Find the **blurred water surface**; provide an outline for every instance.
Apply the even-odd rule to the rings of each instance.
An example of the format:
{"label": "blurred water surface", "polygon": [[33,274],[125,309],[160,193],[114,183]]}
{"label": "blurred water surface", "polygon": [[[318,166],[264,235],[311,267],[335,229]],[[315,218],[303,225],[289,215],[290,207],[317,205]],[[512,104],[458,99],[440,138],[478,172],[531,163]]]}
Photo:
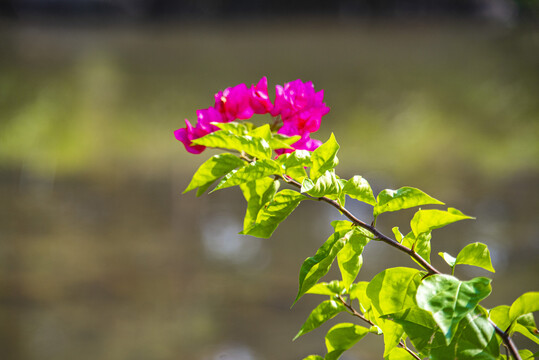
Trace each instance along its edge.
{"label": "blurred water surface", "polygon": [[[433,264],[445,268],[435,253],[446,250],[454,255],[467,243],[482,240],[490,245],[496,274],[465,268],[456,270],[459,277],[492,276],[494,292],[484,305],[510,304],[522,291],[538,290],[539,120],[539,28],[529,25],[506,27],[489,23],[446,21],[401,22],[307,19],[298,21],[112,26],[0,23],[0,347],[3,359],[230,359],[241,360],[298,359],[312,353],[324,354],[323,334],[330,324],[291,343],[291,339],[319,299],[309,295],[290,310],[297,288],[298,267],[331,233],[329,222],[340,214],[315,202],[303,203],[268,241],[238,235],[244,211],[240,192],[229,189],[196,199],[193,194],[180,195],[195,170],[212,152],[189,156],[171,134],[187,119],[196,120],[195,109],[211,106],[214,92],[241,82],[253,83],[266,74],[271,86],[299,78],[313,81],[317,89],[324,89],[326,102],[331,108],[317,136],[324,141],[333,131],[341,145],[339,172],[342,176],[364,175],[376,191],[408,185],[419,188],[478,219],[442,229],[433,235]],[[360,280],[368,280],[385,266],[414,266],[410,260],[375,242],[368,246]],[[346,359],[377,359],[383,341],[372,335],[373,340],[358,344]],[[407,232],[413,211],[382,216],[378,223],[387,234],[395,224]],[[369,222],[369,209],[350,200],[349,207]],[[354,321],[341,314],[341,321]]]}

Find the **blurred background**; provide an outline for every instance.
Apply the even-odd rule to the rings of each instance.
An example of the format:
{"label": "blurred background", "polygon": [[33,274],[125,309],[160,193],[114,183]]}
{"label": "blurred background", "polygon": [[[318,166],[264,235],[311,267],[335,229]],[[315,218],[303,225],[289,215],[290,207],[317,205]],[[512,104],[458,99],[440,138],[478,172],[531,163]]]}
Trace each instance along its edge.
{"label": "blurred background", "polygon": [[[184,126],[184,119],[196,120],[195,110],[213,105],[213,93],[239,83],[253,83],[268,75],[270,87],[300,78],[325,91],[325,102],[332,108],[315,137],[325,141],[333,131],[341,146],[338,173],[345,178],[359,173],[368,179],[375,191],[412,185],[476,218],[434,232],[432,263],[448,271],[436,253],[443,250],[455,255],[467,243],[481,241],[489,244],[496,274],[463,266],[456,271],[458,277],[492,276],[494,292],[483,302],[486,307],[510,303],[525,291],[539,290],[539,207],[539,4],[534,0],[421,1],[284,1],[262,2],[215,0],[193,1],[139,0],[5,0],[0,3],[0,357],[7,360],[68,359],[151,359],[249,360],[300,359],[312,353],[325,354],[324,333],[337,321],[355,321],[345,314],[294,342],[290,341],[321,297],[305,296],[291,311],[300,265],[331,233],[330,221],[340,217],[334,209],[312,201],[302,204],[269,240],[240,236],[245,204],[239,190],[229,189],[197,198],[191,193],[181,195],[197,167],[214,152],[191,156],[173,136],[173,130]],[[411,260],[379,243],[372,243],[366,248],[365,263],[358,279],[367,281],[386,266],[415,266]],[[359,343],[342,359],[380,359],[382,338],[373,335]],[[377,222],[386,234],[396,224],[406,233],[414,210],[382,215]],[[369,208],[349,200],[348,208],[369,222]],[[517,335],[517,343],[538,352],[538,346]]]}

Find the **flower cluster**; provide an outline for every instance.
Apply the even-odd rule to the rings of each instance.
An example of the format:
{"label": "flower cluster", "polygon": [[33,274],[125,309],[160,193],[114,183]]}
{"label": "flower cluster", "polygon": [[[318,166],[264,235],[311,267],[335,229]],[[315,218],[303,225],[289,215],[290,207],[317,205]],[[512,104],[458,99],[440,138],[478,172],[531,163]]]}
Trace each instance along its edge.
{"label": "flower cluster", "polygon": [[191,141],[204,136],[219,129],[211,123],[224,123],[239,120],[245,120],[250,118],[255,114],[270,114],[274,117],[280,117],[282,125],[277,132],[284,135],[291,136],[300,135],[300,139],[292,145],[293,149],[282,150],[279,153],[290,152],[294,149],[302,149],[311,151],[317,148],[322,142],[310,137],[311,133],[319,129],[322,117],[331,110],[323,102],[323,90],[315,92],[312,82],[304,83],[299,79],[281,86],[276,85],[276,97],[274,103],[269,100],[267,78],[263,77],[259,82],[249,88],[244,83],[226,89],[215,94],[215,103],[213,107],[197,110],[197,123],[195,127],[186,119],[186,127],[179,129],[174,132],[176,139],[182,142],[189,153],[198,154],[205,150],[204,146],[191,144]]}

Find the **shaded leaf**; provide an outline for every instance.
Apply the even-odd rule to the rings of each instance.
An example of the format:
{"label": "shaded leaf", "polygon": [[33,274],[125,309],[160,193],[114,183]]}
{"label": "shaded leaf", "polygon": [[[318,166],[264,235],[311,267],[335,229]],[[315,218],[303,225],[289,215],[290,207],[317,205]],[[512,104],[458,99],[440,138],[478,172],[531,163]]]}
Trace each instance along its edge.
{"label": "shaded leaf", "polygon": [[293,340],[295,340],[301,336],[317,328],[325,322],[330,319],[334,317],[339,313],[346,310],[343,304],[334,300],[326,300],[318,305],[310,314],[298,333]]}
{"label": "shaded leaf", "polygon": [[377,197],[377,203],[374,207],[374,216],[377,217],[380,213],[396,211],[422,205],[433,204],[444,204],[436,199],[431,197],[419,189],[411,187],[403,187],[397,190],[387,189],[380,192]]}
{"label": "shaded leaf", "polygon": [[328,140],[312,152],[311,158],[312,160],[312,165],[310,173],[310,179],[316,179],[327,171],[332,169],[336,167],[338,163],[337,153],[339,149],[339,146],[335,139],[333,132]]}
{"label": "shaded leaf", "polygon": [[367,180],[360,176],[356,175],[347,181],[343,189],[343,192],[352,198],[366,203],[372,205],[376,205],[376,200],[374,197],[373,192]]}
{"label": "shaded leaf", "polygon": [[302,200],[307,199],[302,194],[292,190],[286,189],[279,192],[274,196],[273,200],[264,206],[259,212],[257,216],[256,221],[253,225],[241,232],[241,234],[250,235],[263,238],[269,238],[281,222],[289,216]]}
{"label": "shaded leaf", "polygon": [[234,155],[227,153],[222,153],[224,154],[215,155],[210,158],[201,165],[195,173],[190,183],[183,193],[185,193],[199,187],[206,189],[216,180],[238,167],[246,165],[246,162]]}
{"label": "shaded leaf", "polygon": [[499,356],[499,344],[496,337],[495,329],[489,322],[487,318],[479,314],[472,314],[468,313],[460,326],[462,330],[459,329],[458,341],[456,345],[456,359],[473,359],[496,360]]}
{"label": "shaded leaf", "polygon": [[455,334],[458,323],[468,314],[472,312],[480,301],[488,296],[491,292],[490,279],[482,277],[475,278],[469,281],[460,281],[455,277],[447,275],[433,275],[423,280],[417,290],[416,299],[419,307],[432,313],[436,322],[443,332],[446,339],[446,343],[449,344]]}
{"label": "shaded leaf", "polygon": [[486,245],[479,242],[466,245],[459,253],[457,256],[455,264],[463,264],[475,266],[480,267],[491,272],[495,272],[494,267],[493,269],[489,251]]}
{"label": "shaded leaf", "polygon": [[325,360],[337,360],[343,353],[354,345],[366,335],[370,331],[366,328],[352,323],[342,323],[336,325],[329,330],[325,338],[326,346],[328,352],[325,357]]}

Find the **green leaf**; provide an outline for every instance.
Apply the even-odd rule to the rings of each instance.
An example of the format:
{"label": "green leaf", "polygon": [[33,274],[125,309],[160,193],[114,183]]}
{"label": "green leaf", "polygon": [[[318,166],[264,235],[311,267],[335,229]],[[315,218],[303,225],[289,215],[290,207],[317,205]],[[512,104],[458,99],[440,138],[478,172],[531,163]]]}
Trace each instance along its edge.
{"label": "green leaf", "polygon": [[303,359],[304,360],[324,360],[324,358],[318,355],[310,355]]}
{"label": "green leaf", "polygon": [[522,295],[511,305],[509,313],[509,318],[511,323],[516,320],[520,316],[528,313],[532,313],[539,310],[539,292],[529,292]]}
{"label": "green leaf", "polygon": [[249,131],[248,135],[255,137],[262,138],[269,142],[269,141],[272,137],[272,134],[271,129],[269,124],[264,124],[264,125],[257,127],[256,127]]}
{"label": "green leaf", "polygon": [[496,336],[494,327],[489,322],[487,318],[479,314],[467,314],[461,325],[462,330],[459,329],[459,335],[456,350],[456,359],[475,359],[496,360],[499,356],[499,345]]}
{"label": "green leaf", "polygon": [[280,182],[267,177],[239,185],[247,202],[247,208],[244,220],[243,229],[247,229],[255,223],[258,213],[265,204],[272,200],[280,185]]}
{"label": "green leaf", "polygon": [[326,241],[318,250],[314,256],[307,258],[301,266],[299,278],[299,287],[297,296],[294,302],[294,304],[313,286],[328,272],[334,260],[338,253],[344,246],[347,242],[353,231],[351,230],[347,232],[343,231],[337,231],[330,236]]}
{"label": "green leaf", "polygon": [[326,171],[325,173],[314,181],[307,178],[303,180],[302,186],[300,191],[314,197],[321,197],[329,195],[338,195],[342,189],[341,184],[337,178],[333,171]]}
{"label": "green leaf", "polygon": [[236,156],[228,153],[222,153],[224,154],[215,155],[210,158],[199,167],[188,186],[183,193],[190,191],[198,187],[205,187],[206,190],[214,181],[238,167],[245,165],[246,163]]}
{"label": "green leaf", "polygon": [[[376,311],[375,315],[378,316],[397,312],[403,309],[415,306],[415,295],[423,273],[415,269],[403,267],[387,269],[378,274],[372,279],[367,288],[367,295],[371,301],[372,305]],[[384,356],[388,355],[398,344],[403,334],[403,330],[401,326],[382,319],[377,320],[377,323],[384,333],[384,341],[385,345]]]}
{"label": "green leaf", "polygon": [[371,240],[355,227],[347,243],[337,255],[338,263],[343,281],[343,286],[348,289],[357,276],[361,268],[363,261],[362,254],[364,247]]}
{"label": "green leaf", "polygon": [[461,220],[469,219],[473,219],[473,217],[468,216],[453,208],[448,208],[448,211],[436,210],[418,210],[411,221],[411,227],[413,232],[416,237],[420,234],[425,232],[429,232],[433,230]]}
{"label": "green leaf", "polygon": [[226,123],[212,122],[212,124],[222,130],[228,131],[236,135],[245,135],[253,128],[253,124],[248,122],[232,122]]}
{"label": "green leaf", "polygon": [[494,308],[489,311],[489,316],[492,321],[501,329],[505,331],[510,327],[511,323],[509,316],[509,311],[510,307],[506,305],[501,305]]}
{"label": "green leaf", "polygon": [[299,204],[301,201],[306,199],[306,197],[295,191],[286,189],[279,192],[274,196],[273,200],[264,206],[259,212],[255,222],[253,225],[241,232],[241,234],[250,235],[263,238],[269,238],[281,222],[288,217]]}
{"label": "green leaf", "polygon": [[340,295],[345,293],[345,289],[341,282],[341,281],[334,280],[328,283],[324,282],[318,283],[309,289],[306,293],[312,294],[327,295],[331,296],[336,295]]}
{"label": "green leaf", "polygon": [[410,308],[404,309],[392,314],[383,315],[382,318],[393,321],[402,326],[415,348],[422,353],[428,354],[431,348],[445,346],[445,340],[444,336],[439,330],[430,312],[421,309],[416,306]]}
{"label": "green leaf", "polygon": [[299,167],[309,167],[312,165],[311,156],[311,152],[304,150],[296,150],[296,151],[279,156],[277,160],[283,167],[285,170],[290,168]]}
{"label": "green leaf", "polygon": [[414,360],[415,358],[403,348],[395,348],[390,352],[388,356],[383,359],[387,360]]}
{"label": "green leaf", "polygon": [[347,181],[343,189],[343,192],[352,198],[366,203],[372,205],[376,205],[376,200],[374,197],[373,192],[367,180],[360,176],[356,175]]}
{"label": "green leaf", "polygon": [[331,328],[328,332],[325,338],[326,346],[328,352],[325,357],[325,360],[337,360],[343,353],[354,345],[366,335],[370,331],[366,328],[352,323],[340,323]]}
{"label": "green leaf", "polygon": [[393,227],[392,230],[396,239],[399,243],[401,243],[404,237],[402,233],[400,232],[399,227]]}
{"label": "green leaf", "polygon": [[416,292],[422,277],[423,273],[415,269],[403,267],[397,267],[395,268],[389,268],[379,273],[372,279],[367,288],[367,295],[378,312],[382,315],[393,313],[403,309],[415,306],[415,299]]}
{"label": "green leaf", "polygon": [[273,134],[273,139],[277,140],[286,144],[291,145],[300,140],[301,138],[301,136],[300,135],[290,136],[285,135],[276,133],[278,134]]}
{"label": "green leaf", "polygon": [[442,257],[447,264],[452,268],[455,266],[456,258],[445,252],[439,252],[438,254]]}
{"label": "green leaf", "polygon": [[364,281],[360,281],[351,285],[349,292],[351,299],[357,299],[359,302],[361,310],[364,314],[371,308],[371,301],[368,297],[366,292],[369,282]]}
{"label": "green leaf", "polygon": [[416,299],[419,307],[432,313],[436,322],[443,332],[446,339],[446,343],[449,344],[453,338],[458,324],[465,316],[473,311],[478,303],[489,295],[491,291],[490,279],[482,277],[475,278],[469,281],[460,281],[455,277],[448,275],[433,275],[423,280],[417,290]]}
{"label": "green leaf", "polygon": [[[431,243],[430,242],[432,236],[430,232],[424,233],[419,234],[419,236],[415,237],[412,231],[402,240],[402,244],[407,247],[412,248],[413,246],[414,251],[418,254],[430,264]],[[416,263],[422,266],[419,262],[412,258]]]}
{"label": "green leaf", "polygon": [[528,313],[518,317],[514,328],[514,332],[518,332],[525,336],[539,345],[539,331],[537,328],[533,314],[534,313]]}
{"label": "green leaf", "polygon": [[322,175],[328,170],[335,168],[338,164],[337,153],[339,149],[339,146],[335,139],[335,138],[332,132],[330,139],[313,151],[311,156],[313,164],[310,173],[310,178],[315,179]]}
{"label": "green leaf", "polygon": [[387,189],[380,192],[377,197],[377,203],[374,207],[374,216],[377,217],[380,213],[396,211],[422,205],[433,204],[445,204],[431,197],[417,188],[409,187],[403,187],[397,190],[393,190]]}
{"label": "green leaf", "polygon": [[216,148],[221,148],[235,150],[241,152],[243,151],[252,156],[261,159],[267,159],[271,158],[272,151],[268,143],[265,139],[248,135],[237,135],[230,131],[220,130],[208,134],[201,138],[192,141],[193,144]]}
{"label": "green leaf", "polygon": [[462,249],[457,256],[455,264],[463,264],[475,266],[480,267],[484,269],[494,273],[495,271],[492,266],[490,254],[488,249],[486,245],[477,241],[476,243],[469,244]]}
{"label": "green leaf", "polygon": [[302,326],[300,330],[294,338],[293,341],[305,334],[317,328],[328,320],[334,317],[339,313],[346,310],[343,304],[334,300],[328,300],[319,304],[310,314],[305,322]]}
{"label": "green leaf", "polygon": [[270,175],[276,175],[280,174],[280,167],[274,160],[268,159],[264,159],[252,162],[236,170],[233,170],[225,176],[212,192],[222,189],[238,185],[260,179]]}

